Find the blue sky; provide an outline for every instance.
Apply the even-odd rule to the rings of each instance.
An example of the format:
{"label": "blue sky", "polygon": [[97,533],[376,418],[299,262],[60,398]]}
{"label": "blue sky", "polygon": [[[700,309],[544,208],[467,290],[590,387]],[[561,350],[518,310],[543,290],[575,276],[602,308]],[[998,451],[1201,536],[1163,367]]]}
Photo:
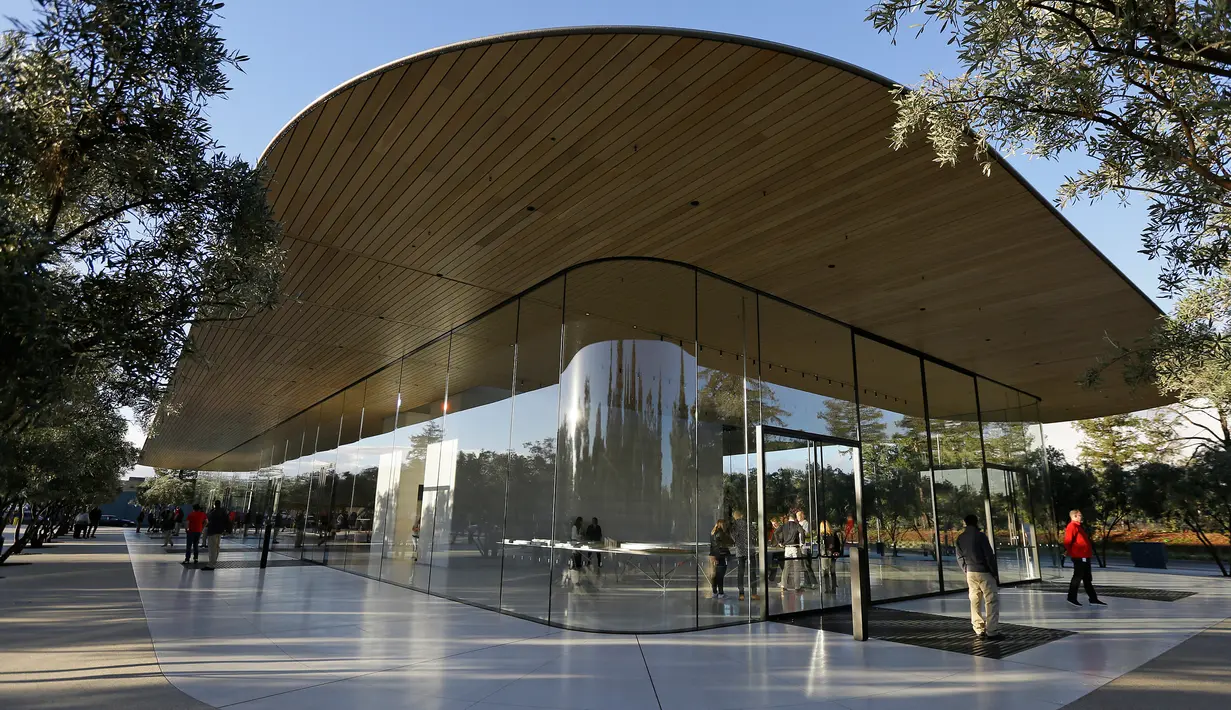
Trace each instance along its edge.
{"label": "blue sky", "polygon": [[[954,73],[953,50],[935,33],[916,40],[911,32],[894,45],[863,20],[871,0],[761,0],[757,2],[656,0],[586,1],[539,0],[534,2],[459,0],[432,2],[397,0],[233,0],[222,9],[221,32],[230,47],[250,56],[243,73],[234,74],[230,96],[208,107],[215,134],[228,151],[254,161],[281,127],[316,98],[349,79],[390,61],[441,45],[497,33],[548,27],[612,24],[684,27],[739,34],[797,46],[850,62],[908,85],[929,69]],[[1140,230],[1144,222],[1144,205],[1122,206],[1114,199],[1066,207],[1062,212],[1147,295],[1157,297],[1157,266],[1138,253]],[[1050,198],[1065,175],[1075,172],[1083,163],[1079,157],[1057,162],[1031,161],[1019,156],[1009,160],[1041,193]],[[0,0],[0,13],[26,20],[33,16],[28,0]],[[1058,445],[1064,432],[1048,432]]]}

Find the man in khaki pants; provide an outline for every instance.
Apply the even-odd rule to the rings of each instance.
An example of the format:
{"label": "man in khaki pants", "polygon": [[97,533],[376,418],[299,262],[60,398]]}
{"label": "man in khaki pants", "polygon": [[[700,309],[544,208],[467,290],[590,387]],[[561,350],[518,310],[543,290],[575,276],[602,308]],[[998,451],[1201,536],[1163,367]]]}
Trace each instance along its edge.
{"label": "man in khaki pants", "polygon": [[992,641],[1004,638],[999,632],[999,600],[998,596],[999,578],[995,553],[986,535],[980,530],[978,517],[972,514],[965,517],[966,528],[956,541],[958,561],[966,575],[971,605],[971,619],[974,632],[979,636]]}
{"label": "man in khaki pants", "polygon": [[228,519],[227,512],[222,506],[221,501],[215,500],[207,518],[207,527],[206,531],[208,548],[208,563],[200,569],[210,571],[214,570],[219,557],[221,537],[226,528]]}

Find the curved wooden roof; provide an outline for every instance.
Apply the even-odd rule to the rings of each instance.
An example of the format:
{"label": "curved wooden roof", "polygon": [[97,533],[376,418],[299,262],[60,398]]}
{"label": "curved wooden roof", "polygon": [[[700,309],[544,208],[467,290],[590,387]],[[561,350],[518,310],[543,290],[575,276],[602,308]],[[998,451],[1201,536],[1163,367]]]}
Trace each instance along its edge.
{"label": "curved wooden roof", "polygon": [[262,157],[272,176],[270,198],[285,229],[287,304],[248,321],[194,328],[198,354],[180,361],[173,393],[142,461],[159,467],[196,468],[446,331],[572,264],[610,256],[648,256],[687,262],[1042,397],[1043,419],[1058,422],[1162,404],[1154,393],[1131,393],[1113,374],[1102,391],[1083,390],[1075,382],[1105,347],[1105,336],[1129,341],[1146,333],[1159,311],[1007,164],[986,178],[972,161],[949,169],[936,164],[925,140],[895,152],[887,139],[895,112],[885,79],[821,55],[751,39],[674,29],[604,27],[537,31],[485,38],[407,57],[352,80],[313,103],[279,132]]}

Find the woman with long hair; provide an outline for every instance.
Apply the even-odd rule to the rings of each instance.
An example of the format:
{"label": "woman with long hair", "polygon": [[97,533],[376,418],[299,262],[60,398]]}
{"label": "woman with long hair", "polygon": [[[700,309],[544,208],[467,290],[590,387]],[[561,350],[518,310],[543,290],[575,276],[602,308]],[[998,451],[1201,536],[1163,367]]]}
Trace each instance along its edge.
{"label": "woman with long hair", "polygon": [[734,540],[726,530],[726,520],[718,519],[711,531],[709,555],[711,564],[711,578],[712,598],[719,599],[725,598],[724,580],[727,569],[727,559],[731,553],[731,548],[734,544]]}

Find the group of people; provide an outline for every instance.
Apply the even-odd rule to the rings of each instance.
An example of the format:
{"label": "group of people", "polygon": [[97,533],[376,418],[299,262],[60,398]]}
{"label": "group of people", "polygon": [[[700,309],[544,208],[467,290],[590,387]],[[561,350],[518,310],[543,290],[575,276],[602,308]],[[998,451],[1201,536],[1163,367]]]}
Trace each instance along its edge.
{"label": "group of people", "polygon": [[[998,640],[1004,638],[999,629],[999,594],[1000,578],[996,555],[987,535],[980,528],[978,515],[971,514],[965,517],[966,528],[958,537],[956,543],[958,562],[966,577],[971,607],[971,620],[974,634],[988,640]],[[1074,571],[1068,590],[1067,603],[1074,606],[1082,606],[1077,597],[1079,586],[1084,586],[1090,605],[1107,606],[1098,597],[1092,581],[1091,562],[1093,547],[1090,536],[1083,526],[1083,513],[1079,510],[1072,510],[1064,535],[1063,543],[1067,557],[1073,562]]]}
{"label": "group of people", "polygon": [[96,505],[91,508],[87,511],[82,511],[76,515],[73,525],[73,538],[96,538],[97,530],[100,524],[103,513],[101,509]]}
{"label": "group of people", "polygon": [[207,564],[199,569],[213,571],[220,553],[221,537],[233,529],[235,518],[234,511],[227,512],[220,500],[215,500],[208,514],[200,504],[194,503],[186,515],[182,506],[171,506],[141,510],[138,514],[136,532],[140,532],[144,524],[149,534],[161,533],[163,540],[161,546],[169,550],[174,549],[174,538],[182,530],[186,530],[185,556],[182,564],[198,564],[202,539],[206,537],[207,553]]}
{"label": "group of people", "polygon": [[[795,508],[788,515],[772,518],[767,540],[771,547],[782,549],[782,557],[777,569],[779,590],[783,592],[801,592],[806,589],[822,589],[826,593],[837,592],[836,560],[844,555],[845,540],[834,527],[823,521],[814,532],[803,509]],[[724,519],[717,520],[710,533],[709,545],[711,596],[717,599],[725,598],[725,578],[731,556],[736,559],[738,592],[741,601],[746,599],[745,582],[751,583],[753,600],[760,598],[755,593],[758,580],[756,565],[749,562],[756,559],[750,546],[757,533],[749,524],[742,511],[733,511],[730,524]],[[812,562],[817,557],[820,563],[819,578]]]}
{"label": "group of people", "polygon": [[[570,558],[566,572],[566,581],[575,584],[579,582],[582,571],[587,569],[596,574],[601,574],[603,562],[601,553],[596,551],[574,551]],[[587,525],[582,516],[577,516],[570,527],[570,542],[576,545],[584,543],[596,547],[601,547],[604,540],[603,532],[597,517],[592,518],[591,522]]]}

